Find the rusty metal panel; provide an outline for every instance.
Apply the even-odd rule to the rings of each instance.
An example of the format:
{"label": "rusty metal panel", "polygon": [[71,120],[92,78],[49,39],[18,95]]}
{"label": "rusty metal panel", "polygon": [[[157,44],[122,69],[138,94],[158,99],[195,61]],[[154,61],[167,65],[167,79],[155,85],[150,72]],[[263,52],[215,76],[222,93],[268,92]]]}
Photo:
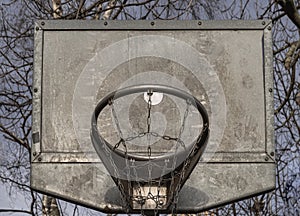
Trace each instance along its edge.
{"label": "rusty metal panel", "polygon": [[[118,191],[95,152],[90,139],[90,123],[93,110],[98,101],[106,94],[119,88],[139,83],[164,84],[179,87],[186,90],[203,102],[208,111],[211,124],[211,133],[206,152],[180,193],[178,211],[184,213],[200,211],[267,191],[275,187],[275,173],[273,127],[273,94],[271,22],[261,21],[101,21],[94,22],[86,21],[37,21],[35,29],[35,41],[32,162],[31,182],[33,188],[62,198],[106,212],[124,212],[124,208]],[[176,110],[165,117],[168,121],[176,123]],[[103,132],[113,136],[109,125]],[[136,109],[127,115],[136,115],[140,111]],[[196,127],[191,120],[190,130]]]}

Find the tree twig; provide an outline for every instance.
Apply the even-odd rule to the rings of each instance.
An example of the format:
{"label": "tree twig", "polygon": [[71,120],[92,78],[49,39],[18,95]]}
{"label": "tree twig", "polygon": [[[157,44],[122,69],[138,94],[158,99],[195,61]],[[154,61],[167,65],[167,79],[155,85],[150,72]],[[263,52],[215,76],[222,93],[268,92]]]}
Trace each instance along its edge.
{"label": "tree twig", "polygon": [[280,5],[292,22],[296,25],[299,30],[300,28],[300,16],[297,10],[293,0],[276,0],[279,5]]}

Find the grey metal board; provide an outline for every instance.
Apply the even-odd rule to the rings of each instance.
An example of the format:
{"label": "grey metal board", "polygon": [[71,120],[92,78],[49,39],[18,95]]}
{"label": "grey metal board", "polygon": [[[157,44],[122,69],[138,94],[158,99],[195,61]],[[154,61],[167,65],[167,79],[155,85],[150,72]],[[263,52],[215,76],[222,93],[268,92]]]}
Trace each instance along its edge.
{"label": "grey metal board", "polygon": [[[275,187],[275,174],[273,124],[273,92],[271,22],[266,20],[252,21],[47,21],[36,22],[35,32],[33,118],[33,129],[31,185],[35,189],[61,198],[106,212],[125,212],[119,193],[95,152],[90,139],[90,122],[93,109],[99,100],[108,93],[124,86],[146,83],[157,84],[166,84],[182,88],[204,102],[211,120],[211,133],[206,152],[186,183],[179,195],[178,212],[186,213],[197,212],[268,191]],[[167,121],[176,123],[176,110],[165,116]],[[127,115],[136,115],[143,111],[135,109]],[[187,126],[193,132],[193,120]],[[111,124],[106,129],[109,135]],[[129,119],[124,117],[122,125]]]}

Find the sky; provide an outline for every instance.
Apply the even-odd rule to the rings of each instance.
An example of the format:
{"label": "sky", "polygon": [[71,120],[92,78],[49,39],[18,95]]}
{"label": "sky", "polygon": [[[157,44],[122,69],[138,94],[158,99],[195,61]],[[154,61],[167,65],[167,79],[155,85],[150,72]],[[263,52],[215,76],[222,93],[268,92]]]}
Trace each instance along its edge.
{"label": "sky", "polygon": [[[8,191],[5,185],[1,183],[0,184],[0,209],[16,209],[20,210],[20,209],[24,210],[28,210],[28,206],[26,206],[26,202],[25,198],[21,194],[13,195],[10,196]],[[29,214],[21,213],[13,213],[3,212],[5,213],[0,213],[1,216],[4,215],[16,215],[20,216],[27,215]],[[17,195],[17,199],[16,197]]]}

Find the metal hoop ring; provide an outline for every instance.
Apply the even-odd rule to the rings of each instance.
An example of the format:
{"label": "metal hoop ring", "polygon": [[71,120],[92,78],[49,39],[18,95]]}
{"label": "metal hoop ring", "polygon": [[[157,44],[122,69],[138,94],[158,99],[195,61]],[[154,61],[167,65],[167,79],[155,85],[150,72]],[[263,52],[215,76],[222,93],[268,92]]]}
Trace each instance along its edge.
{"label": "metal hoop ring", "polygon": [[[196,145],[200,147],[205,144],[208,138],[209,134],[209,120],[207,112],[205,108],[197,98],[186,92],[176,88],[168,86],[160,85],[137,85],[123,88],[112,92],[107,95],[98,103],[93,113],[91,123],[91,134],[92,142],[95,148],[98,155],[104,145],[108,146],[111,150],[115,152],[119,155],[124,158],[131,159],[138,161],[145,161],[149,159],[149,157],[142,156],[129,154],[125,154],[124,152],[117,149],[113,149],[113,146],[104,139],[100,134],[97,127],[97,121],[98,117],[102,110],[114,100],[124,96],[136,93],[151,91],[154,92],[159,92],[176,96],[190,102],[198,110],[201,115],[203,122],[203,126],[201,131],[195,142],[192,146]],[[162,160],[170,158],[170,154],[163,155],[152,157],[150,159],[158,159]]]}

